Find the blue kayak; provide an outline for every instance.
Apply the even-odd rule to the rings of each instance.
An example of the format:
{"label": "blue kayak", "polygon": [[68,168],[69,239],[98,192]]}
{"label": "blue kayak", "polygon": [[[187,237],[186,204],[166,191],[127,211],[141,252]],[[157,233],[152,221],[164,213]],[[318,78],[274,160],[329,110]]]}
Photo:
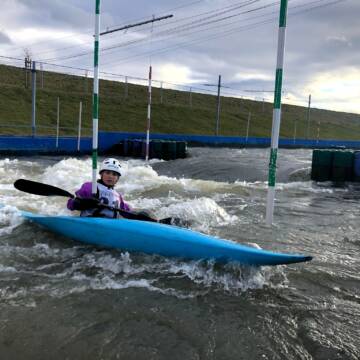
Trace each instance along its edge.
{"label": "blue kayak", "polygon": [[219,262],[237,262],[248,265],[276,265],[303,262],[311,260],[311,256],[277,253],[246,246],[230,241],[221,239],[183,228],[151,222],[122,219],[93,218],[66,216],[53,216],[41,215],[23,211],[22,215],[29,220],[63,236],[79,241],[103,247],[116,248],[126,251],[161,255],[171,257],[178,257],[186,259],[214,259]]}

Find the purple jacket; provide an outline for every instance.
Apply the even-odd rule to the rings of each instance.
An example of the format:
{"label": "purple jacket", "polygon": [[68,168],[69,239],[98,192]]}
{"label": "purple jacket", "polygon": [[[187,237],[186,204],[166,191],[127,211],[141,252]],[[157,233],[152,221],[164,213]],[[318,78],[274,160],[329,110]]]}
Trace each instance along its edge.
{"label": "purple jacket", "polygon": [[[76,196],[82,198],[91,198],[92,196],[92,184],[91,182],[87,182],[82,185],[80,189],[75,192]],[[125,202],[122,197],[119,193],[120,199],[120,209],[122,210],[129,211],[131,210],[130,206],[126,203]],[[74,199],[69,199],[67,203],[67,208],[70,210],[74,210]]]}

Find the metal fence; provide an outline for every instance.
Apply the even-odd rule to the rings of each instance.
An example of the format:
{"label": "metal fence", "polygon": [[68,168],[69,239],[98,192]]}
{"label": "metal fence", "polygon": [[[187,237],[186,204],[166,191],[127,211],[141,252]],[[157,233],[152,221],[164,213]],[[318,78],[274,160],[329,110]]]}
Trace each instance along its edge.
{"label": "metal fence", "polygon": [[[0,134],[7,135],[15,134],[30,135],[77,136],[80,130],[82,136],[91,135],[91,113],[93,78],[90,70],[44,63],[34,63],[29,60],[2,57],[1,62],[12,67],[0,66],[0,99],[4,104],[0,108]],[[218,135],[251,137],[252,136],[270,136],[272,119],[272,101],[267,97],[250,98],[233,92],[226,87],[204,86],[209,84],[195,84],[191,86],[161,81],[154,79],[152,93],[153,119],[154,131],[165,132],[214,135],[219,128]],[[103,72],[100,76],[100,131],[146,131],[146,110],[148,99],[147,87],[149,79]],[[283,105],[282,136],[295,139],[300,138],[318,139],[322,137],[321,124],[315,120],[309,121],[309,108]],[[34,90],[37,94],[34,107]],[[83,106],[79,117],[80,102]],[[79,131],[79,119],[82,124]]]}

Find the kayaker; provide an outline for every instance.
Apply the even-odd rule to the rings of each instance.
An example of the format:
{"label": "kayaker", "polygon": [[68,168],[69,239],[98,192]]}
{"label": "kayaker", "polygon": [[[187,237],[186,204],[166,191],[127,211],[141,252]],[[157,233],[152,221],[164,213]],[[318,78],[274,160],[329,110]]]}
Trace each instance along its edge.
{"label": "kayaker", "polygon": [[93,196],[92,191],[92,182],[87,182],[82,185],[80,189],[75,192],[76,198],[67,200],[67,208],[71,210],[77,210],[81,211],[80,216],[91,217],[102,217],[115,218],[119,217],[119,212],[110,208],[130,211],[130,207],[123,199],[122,195],[113,188],[115,186],[121,176],[121,167],[119,161],[114,158],[107,158],[102,162],[99,173],[101,178],[97,181],[97,192],[96,197]]}

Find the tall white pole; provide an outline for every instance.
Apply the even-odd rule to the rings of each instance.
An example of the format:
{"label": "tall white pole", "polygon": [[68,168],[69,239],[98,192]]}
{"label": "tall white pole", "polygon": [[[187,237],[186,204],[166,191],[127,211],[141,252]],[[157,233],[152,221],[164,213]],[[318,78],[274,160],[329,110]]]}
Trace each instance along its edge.
{"label": "tall white pole", "polygon": [[81,130],[82,114],[82,103],[80,100],[79,109],[79,113],[78,130],[78,138],[77,147],[77,151],[80,151],[80,146],[81,134]]}
{"label": "tall white pole", "polygon": [[218,81],[218,85],[217,102],[217,107],[216,122],[216,126],[215,135],[217,136],[219,135],[220,119],[220,104],[221,98],[220,98],[221,80],[221,75],[219,75]]}
{"label": "tall white pole", "polygon": [[93,95],[93,128],[92,151],[92,194],[95,196],[97,192],[97,166],[98,144],[98,126],[99,104],[99,44],[100,22],[100,0],[96,0],[95,7],[95,30],[94,53],[94,72]]}
{"label": "tall white pole", "polygon": [[59,132],[60,116],[60,101],[58,96],[57,98],[57,118],[56,135],[56,148],[58,148],[59,142]]}
{"label": "tall white pole", "polygon": [[311,101],[311,94],[310,94],[308,99],[308,103],[307,118],[307,139],[309,139],[309,135],[310,121],[310,117]]}
{"label": "tall white pole", "polygon": [[150,160],[149,159],[149,139],[150,135],[151,117],[151,106],[152,98],[151,94],[152,90],[152,67],[150,64],[149,69],[149,76],[148,95],[148,102],[147,119],[147,123],[146,142],[146,161]]}
{"label": "tall white pole", "polygon": [[251,117],[251,113],[249,110],[248,117],[247,125],[246,138],[246,142],[248,142],[249,132]]}
{"label": "tall white pole", "polygon": [[275,86],[273,115],[272,130],[271,143],[270,158],[268,178],[268,187],[266,213],[266,224],[271,225],[273,221],[273,217],[275,196],[276,172],[277,155],[281,120],[281,97],[282,89],[283,69],[285,49],[286,21],[288,0],[281,0],[280,9],[278,40],[276,75]]}

